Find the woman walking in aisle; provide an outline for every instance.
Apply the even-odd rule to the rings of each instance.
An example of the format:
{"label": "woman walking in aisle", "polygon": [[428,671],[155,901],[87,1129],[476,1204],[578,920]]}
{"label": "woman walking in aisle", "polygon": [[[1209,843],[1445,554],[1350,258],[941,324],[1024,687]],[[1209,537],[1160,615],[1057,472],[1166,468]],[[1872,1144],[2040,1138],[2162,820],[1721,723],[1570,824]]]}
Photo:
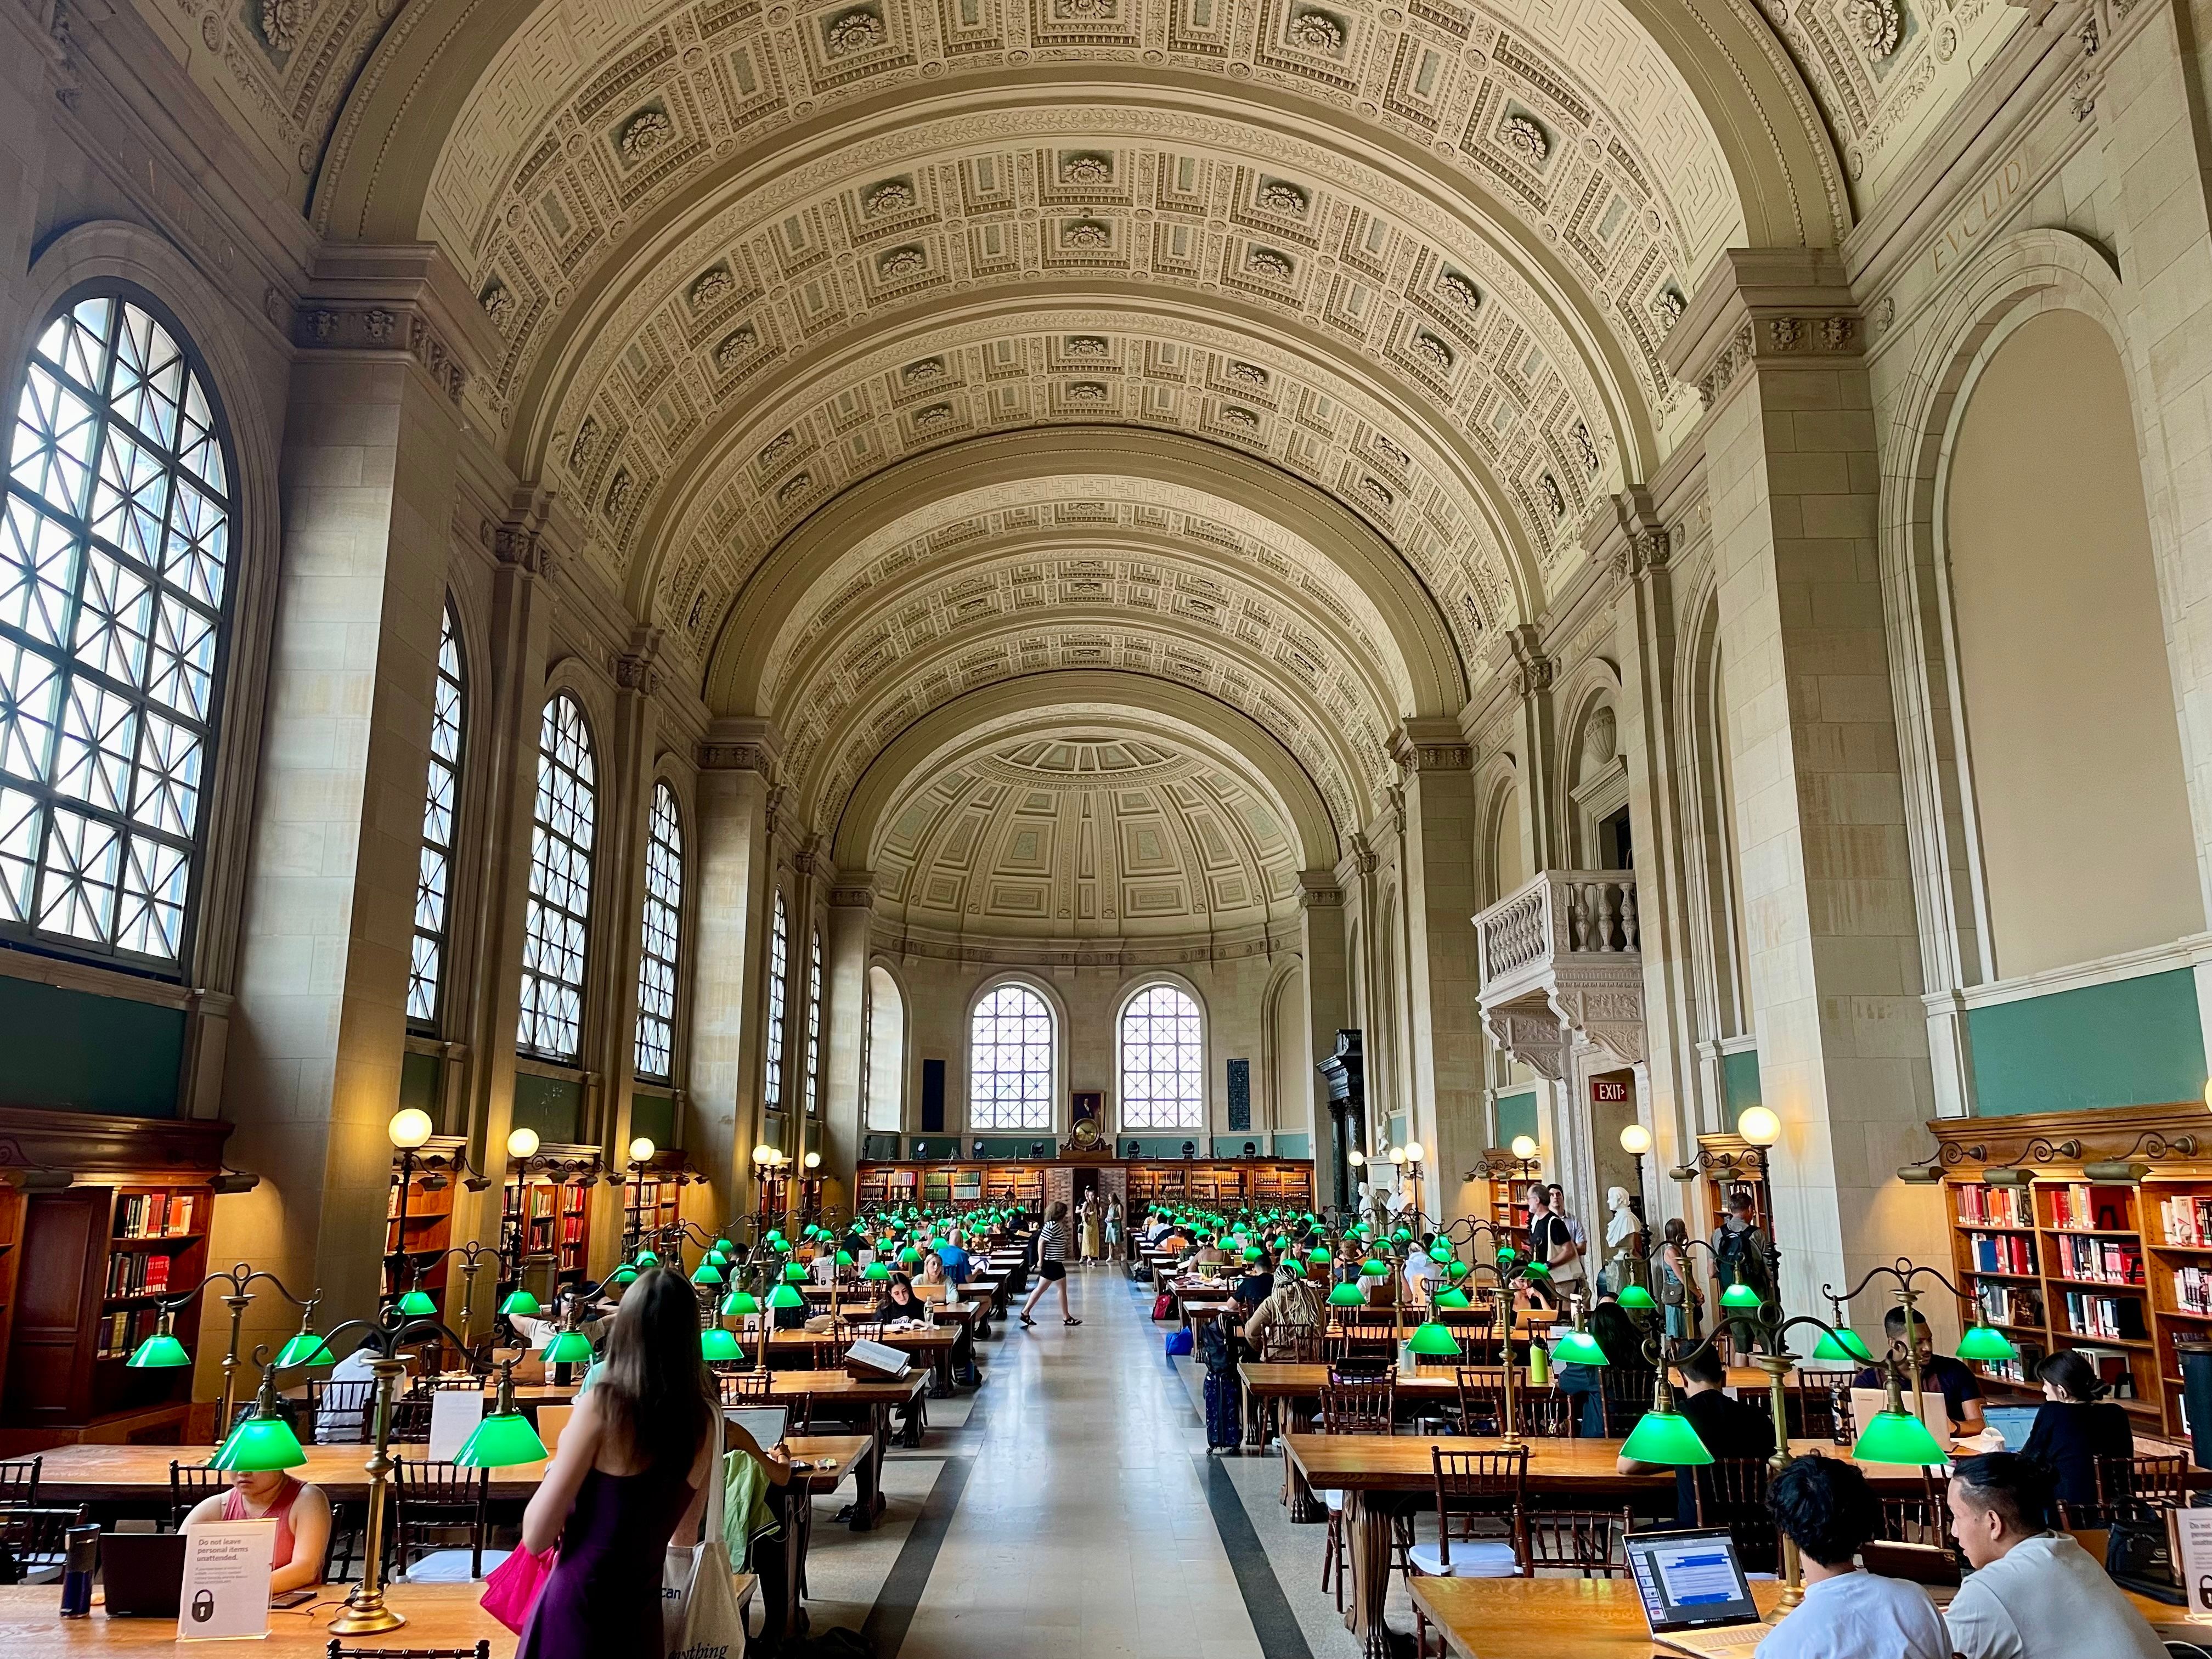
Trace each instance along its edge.
{"label": "woman walking in aisle", "polygon": [[1081,1259],[1085,1264],[1103,1258],[1100,1208],[1095,1197],[1086,1197],[1081,1207],[1080,1218]]}
{"label": "woman walking in aisle", "polygon": [[[672,1539],[696,1540],[710,1478],[719,1478],[722,1416],[717,1388],[702,1358],[696,1294],[680,1273],[655,1268],[640,1275],[622,1298],[596,1387],[580,1396],[550,1466],[524,1513],[523,1546],[536,1554],[559,1542],[561,1553],[522,1635],[518,1659],[583,1659],[620,1651],[659,1653],[665,1552]],[[788,1468],[773,1450],[763,1453],[774,1483],[787,1481]]]}
{"label": "woman walking in aisle", "polygon": [[1036,1242],[1039,1278],[1020,1310],[1020,1322],[1026,1328],[1036,1324],[1030,1314],[1048,1285],[1057,1286],[1065,1325],[1073,1327],[1082,1322],[1073,1316],[1068,1299],[1065,1261],[1068,1251],[1067,1204],[1056,1200],[1048,1208]]}

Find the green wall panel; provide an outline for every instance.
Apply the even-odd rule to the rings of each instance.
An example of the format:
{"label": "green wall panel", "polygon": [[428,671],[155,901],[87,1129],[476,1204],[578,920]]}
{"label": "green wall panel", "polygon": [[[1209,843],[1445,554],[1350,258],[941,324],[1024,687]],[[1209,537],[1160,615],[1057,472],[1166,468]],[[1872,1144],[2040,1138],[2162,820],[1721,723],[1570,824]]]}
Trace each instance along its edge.
{"label": "green wall panel", "polygon": [[527,1127],[537,1132],[542,1141],[577,1144],[580,1135],[583,1093],[580,1081],[518,1073],[515,1078],[512,1121],[513,1127]]}
{"label": "green wall panel", "polygon": [[183,1011],[0,976],[0,1103],[20,1107],[155,1118],[175,1117],[186,1018]]}
{"label": "green wall panel", "polygon": [[404,1054],[399,1091],[399,1107],[418,1109],[430,1115],[434,1122],[440,1116],[442,1061],[434,1054],[410,1052]]}
{"label": "green wall panel", "polygon": [[2206,1079],[2205,1049],[2192,974],[2185,969],[1969,1010],[1967,1023],[1978,1115],[2006,1115],[2196,1100],[2203,1095]]}
{"label": "green wall panel", "polygon": [[1748,1050],[1722,1056],[1722,1079],[1725,1101],[1730,1124],[1747,1108],[1763,1103],[1757,1050]]}
{"label": "green wall panel", "polygon": [[1536,1091],[1532,1088],[1499,1094],[1496,1100],[1496,1145],[1509,1148],[1516,1137],[1524,1135],[1540,1140]]}
{"label": "green wall panel", "polygon": [[672,1097],[634,1091],[631,1111],[631,1139],[643,1136],[652,1140],[658,1150],[676,1146],[676,1121],[675,1103]]}
{"label": "green wall panel", "polygon": [[1277,1133],[1273,1138],[1273,1153],[1279,1158],[1304,1159],[1312,1158],[1311,1137],[1304,1133]]}

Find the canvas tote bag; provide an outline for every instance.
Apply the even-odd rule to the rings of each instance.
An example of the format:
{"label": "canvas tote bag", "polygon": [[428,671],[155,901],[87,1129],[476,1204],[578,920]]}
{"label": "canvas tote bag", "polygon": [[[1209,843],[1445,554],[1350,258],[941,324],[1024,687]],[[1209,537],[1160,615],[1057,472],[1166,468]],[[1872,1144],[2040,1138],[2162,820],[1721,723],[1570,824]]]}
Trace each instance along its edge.
{"label": "canvas tote bag", "polygon": [[732,1585],[732,1569],[723,1539],[726,1456],[726,1451],[713,1462],[702,1542],[687,1546],[670,1545],[665,1553],[663,1593],[664,1647],[667,1659],[743,1659],[748,1634]]}

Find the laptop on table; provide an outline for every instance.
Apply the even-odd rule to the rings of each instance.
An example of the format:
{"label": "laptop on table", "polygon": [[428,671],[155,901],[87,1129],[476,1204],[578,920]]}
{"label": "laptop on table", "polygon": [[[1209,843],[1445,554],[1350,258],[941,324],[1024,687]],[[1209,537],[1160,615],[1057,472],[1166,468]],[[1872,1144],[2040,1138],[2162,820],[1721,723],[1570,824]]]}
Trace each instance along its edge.
{"label": "laptop on table", "polygon": [[1698,1659],[1748,1655],[1774,1627],[1760,1616],[1729,1532],[1724,1528],[1703,1528],[1629,1534],[1626,1540],[1626,1556],[1655,1644]]}
{"label": "laptop on table", "polygon": [[100,1539],[100,1571],[105,1594],[105,1612],[109,1618],[178,1619],[185,1559],[186,1534],[180,1531],[167,1533],[105,1533]]}

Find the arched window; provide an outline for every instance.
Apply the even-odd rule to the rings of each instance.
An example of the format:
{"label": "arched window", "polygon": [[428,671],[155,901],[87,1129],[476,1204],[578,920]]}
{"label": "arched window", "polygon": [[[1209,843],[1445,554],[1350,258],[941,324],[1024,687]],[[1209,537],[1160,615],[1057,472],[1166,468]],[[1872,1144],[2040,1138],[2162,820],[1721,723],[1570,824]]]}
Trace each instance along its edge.
{"label": "arched window", "polygon": [[780,1109],[782,1101],[789,942],[787,920],[784,901],[779,892],[774,904],[769,953],[763,1099],[767,1109]]}
{"label": "arched window", "polygon": [[674,793],[665,781],[656,782],[653,798],[646,860],[646,890],[640,963],[635,1067],[641,1076],[664,1081],[672,1076],[683,872],[682,833]]}
{"label": "arched window", "polygon": [[595,823],[595,765],[588,728],[578,703],[565,692],[547,702],[541,724],[518,1042],[522,1050],[553,1060],[572,1063],[579,1059]]}
{"label": "arched window", "polygon": [[1125,1130],[1202,1130],[1206,1124],[1200,1011],[1195,1000],[1178,988],[1164,983],[1141,991],[1123,1007],[1120,1033],[1121,1124]]}
{"label": "arched window", "polygon": [[0,932],[173,969],[184,961],[193,920],[203,792],[210,777],[230,587],[230,459],[212,400],[178,337],[140,305],[114,293],[82,297],[49,320],[34,343],[18,400],[6,493],[6,538],[0,548]]}
{"label": "arched window", "polygon": [[434,1030],[440,1019],[453,848],[454,845],[465,688],[455,617],[449,602],[443,613],[437,667],[408,994],[408,1018],[412,1023]]}
{"label": "arched window", "polygon": [[805,1111],[809,1117],[818,1114],[821,1020],[823,986],[823,955],[820,933],[817,927],[810,933],[806,1019],[806,1038],[805,1088]]}
{"label": "arched window", "polygon": [[901,1128],[905,1062],[903,1051],[904,1013],[902,995],[895,978],[879,964],[868,970],[864,1040],[864,1098],[866,1103],[866,1126],[869,1130],[896,1132]]}
{"label": "arched window", "polygon": [[1030,1131],[1051,1128],[1053,1119],[1054,1024],[1049,1006],[1040,994],[1024,985],[1006,984],[994,988],[978,1003],[971,1019],[969,1125],[975,1130]]}

